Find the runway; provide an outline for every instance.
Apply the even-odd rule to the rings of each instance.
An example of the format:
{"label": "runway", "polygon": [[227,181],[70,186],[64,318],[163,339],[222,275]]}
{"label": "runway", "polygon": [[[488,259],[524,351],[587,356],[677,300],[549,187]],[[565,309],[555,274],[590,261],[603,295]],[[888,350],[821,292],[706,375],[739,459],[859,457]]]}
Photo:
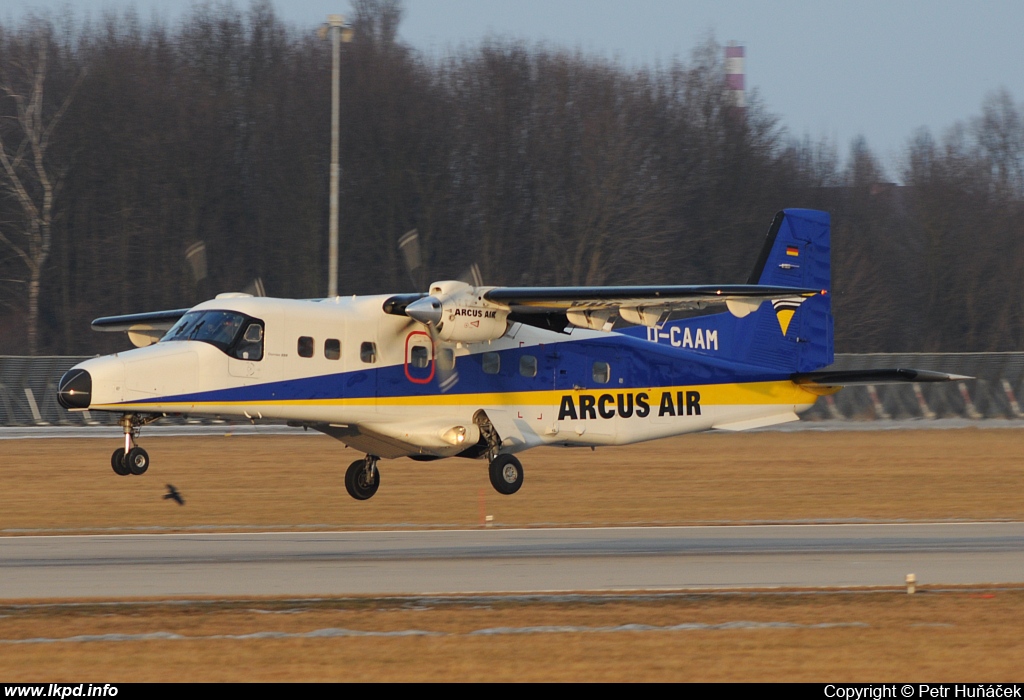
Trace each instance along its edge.
{"label": "runway", "polygon": [[442,594],[813,587],[900,586],[911,572],[920,584],[1024,583],[1024,523],[941,523],[935,524],[791,525],[639,528],[220,534],[0,537],[0,599],[79,598],[128,599],[147,596],[300,596],[370,594]]}

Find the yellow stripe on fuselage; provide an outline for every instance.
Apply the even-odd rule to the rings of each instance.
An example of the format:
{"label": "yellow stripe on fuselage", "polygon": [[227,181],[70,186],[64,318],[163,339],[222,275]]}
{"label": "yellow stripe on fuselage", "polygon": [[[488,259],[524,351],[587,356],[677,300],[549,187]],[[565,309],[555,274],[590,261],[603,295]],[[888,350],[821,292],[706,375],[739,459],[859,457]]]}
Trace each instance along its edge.
{"label": "yellow stripe on fuselage", "polygon": [[193,411],[209,405],[226,406],[369,406],[386,407],[495,405],[522,406],[545,406],[558,405],[563,396],[587,395],[597,397],[605,394],[637,396],[642,393],[656,400],[663,392],[694,391],[700,392],[702,405],[809,405],[815,402],[817,395],[787,380],[724,384],[662,386],[646,388],[620,389],[616,387],[534,391],[528,392],[495,392],[464,394],[433,394],[429,395],[318,399],[263,400],[253,401],[207,401],[136,403],[132,402],[92,406],[94,410],[125,410],[152,411],[158,405],[171,412],[176,408]]}

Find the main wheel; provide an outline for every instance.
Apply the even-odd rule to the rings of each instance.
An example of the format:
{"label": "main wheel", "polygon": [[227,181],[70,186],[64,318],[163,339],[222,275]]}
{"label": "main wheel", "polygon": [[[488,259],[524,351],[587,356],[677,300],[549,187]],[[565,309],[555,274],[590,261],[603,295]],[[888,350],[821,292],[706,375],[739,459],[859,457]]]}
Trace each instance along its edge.
{"label": "main wheel", "polygon": [[124,448],[117,448],[113,453],[111,459],[111,465],[114,472],[118,475],[122,476],[129,475],[130,472],[125,460],[125,452]]}
{"label": "main wheel", "polygon": [[519,490],[523,483],[524,473],[522,465],[518,459],[512,455],[503,454],[498,456],[489,464],[489,474],[492,485],[499,493],[507,495],[513,494]]}
{"label": "main wheel", "polygon": [[150,462],[148,454],[142,447],[135,447],[128,453],[126,461],[128,470],[134,475],[139,475],[143,474],[147,471]]}
{"label": "main wheel", "polygon": [[357,500],[366,500],[370,498],[377,492],[380,482],[380,471],[375,465],[372,469],[372,477],[368,480],[366,472],[366,460],[357,460],[350,465],[346,472],[345,481],[346,488],[350,496]]}

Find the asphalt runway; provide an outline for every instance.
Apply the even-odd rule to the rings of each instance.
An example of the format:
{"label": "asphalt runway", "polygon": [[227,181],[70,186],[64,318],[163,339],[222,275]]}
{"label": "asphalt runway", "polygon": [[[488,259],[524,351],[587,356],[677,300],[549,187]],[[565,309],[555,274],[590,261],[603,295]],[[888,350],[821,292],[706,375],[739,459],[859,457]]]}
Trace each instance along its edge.
{"label": "asphalt runway", "polygon": [[147,596],[319,596],[362,594],[442,594],[813,587],[901,586],[912,572],[920,585],[948,584],[1024,583],[1024,523],[944,523],[936,524],[794,525],[640,528],[216,534],[57,536],[0,537],[0,599],[87,598],[128,599]]}

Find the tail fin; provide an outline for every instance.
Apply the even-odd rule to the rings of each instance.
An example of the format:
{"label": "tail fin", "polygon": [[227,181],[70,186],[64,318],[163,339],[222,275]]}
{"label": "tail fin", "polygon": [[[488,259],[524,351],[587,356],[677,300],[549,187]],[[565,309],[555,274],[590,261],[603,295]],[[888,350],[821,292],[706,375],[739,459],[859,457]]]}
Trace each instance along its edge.
{"label": "tail fin", "polygon": [[[667,326],[678,326],[678,331],[658,334],[670,338],[683,338],[682,346],[701,354],[783,372],[811,372],[833,363],[833,327],[830,303],[830,218],[828,212],[800,209],[788,209],[776,214],[748,284],[822,289],[827,293],[821,295],[773,299],[771,304],[762,303],[755,312],[742,316],[725,313],[669,322]],[[686,343],[685,338],[713,338],[715,342]]]}
{"label": "tail fin", "polygon": [[[808,298],[774,299],[770,311],[765,304],[757,315],[762,317],[747,352],[757,363],[806,373],[833,363],[833,321],[831,309],[830,240],[830,215],[826,212],[802,209],[786,209],[775,216],[760,255],[748,283],[764,285],[780,285],[821,289],[827,294]],[[778,325],[765,318],[773,313]]]}
{"label": "tail fin", "polygon": [[830,215],[826,212],[801,209],[787,209],[776,214],[756,264],[748,280],[747,284],[774,285],[814,288],[830,291]]}

